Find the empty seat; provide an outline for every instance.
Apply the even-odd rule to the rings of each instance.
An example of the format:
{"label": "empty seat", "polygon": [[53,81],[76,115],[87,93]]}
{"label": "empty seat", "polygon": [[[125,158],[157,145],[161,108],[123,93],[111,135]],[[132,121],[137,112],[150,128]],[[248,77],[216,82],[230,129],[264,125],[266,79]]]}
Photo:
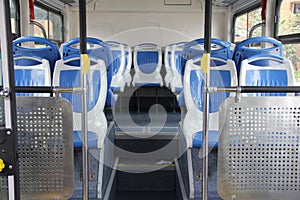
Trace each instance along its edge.
{"label": "empty seat", "polygon": [[162,77],[160,73],[162,61],[162,55],[161,48],[155,44],[149,43],[144,43],[136,46],[134,52],[134,66],[135,72],[132,83],[134,87],[137,86],[158,86],[162,87],[163,85]]}
{"label": "empty seat", "polygon": [[[184,81],[183,78],[185,71],[185,67],[187,60],[201,58],[204,52],[204,38],[200,38],[202,39],[197,39],[185,44],[183,49],[181,63],[181,70],[180,72],[181,76],[181,80]],[[232,59],[232,49],[231,51],[232,44],[218,39],[212,38],[211,41],[211,57],[219,58],[224,60],[231,59]],[[184,96],[184,91],[181,91],[179,96],[178,99],[178,103],[179,107],[185,107]],[[224,64],[220,61],[216,60],[212,63],[215,66],[222,65]]]}
{"label": "empty seat", "polygon": [[[281,42],[273,38],[267,37],[253,37],[255,38],[250,38],[243,41],[237,44],[236,44],[233,55],[233,59],[235,62],[237,69],[238,76],[241,67],[241,63],[243,60],[251,57],[258,54],[270,54],[275,55],[282,56],[282,46]],[[269,65],[269,62],[265,60],[261,61],[258,61],[254,64],[261,65]]]}
{"label": "empty seat", "polygon": [[[108,108],[114,105],[117,97],[117,95],[114,95],[110,87],[113,73],[114,69],[113,68],[113,62],[112,54],[110,50],[110,46],[106,43],[101,40],[94,38],[89,37],[88,36],[87,41],[89,48],[87,52],[90,58],[92,58],[96,60],[99,59],[103,60],[107,68],[107,96],[105,104]],[[63,44],[62,45],[62,58],[65,60],[70,58],[79,56],[80,55],[80,51],[79,46],[80,40],[79,38],[75,38]],[[76,65],[78,66],[80,65],[80,61],[75,59],[72,63],[72,65]]]}
{"label": "empty seat", "polygon": [[[88,140],[89,144],[87,145],[91,148],[98,148],[102,145],[107,129],[107,124],[105,116],[103,111],[105,103],[107,82],[106,73],[106,67],[105,63],[101,60],[95,60],[91,59],[91,67],[87,76],[87,88],[88,122],[89,131]],[[72,65],[72,61],[80,60],[80,57],[76,57],[65,60],[61,60],[57,61],[56,68],[54,72],[53,86],[58,86],[64,88],[77,88],[81,86],[81,74],[80,70],[81,68],[75,65]],[[63,93],[60,95],[70,101],[73,107],[74,129],[74,147],[78,148],[82,147],[81,132],[81,94]]]}
{"label": "empty seat", "polygon": [[113,74],[111,84],[111,88],[113,92],[124,92],[125,85],[125,81],[123,75],[124,73],[126,57],[125,52],[125,46],[122,44],[118,42],[112,41],[107,41],[105,42],[109,44],[112,53],[113,63],[112,61],[113,69]]}
{"label": "empty seat", "polygon": [[[293,86],[295,81],[294,78],[294,72],[293,67],[290,61],[284,58],[274,55],[270,55],[258,54],[242,61],[241,66],[240,72],[239,83],[242,86]],[[253,96],[278,96],[295,95],[292,93],[249,93],[244,95]],[[269,62],[269,65],[265,66],[265,62]],[[256,64],[263,63],[263,66]]]}
{"label": "empty seat", "polygon": [[[49,61],[45,59],[29,56],[14,56],[14,60],[15,66],[14,64],[15,85],[18,86],[51,86],[51,75],[50,70]],[[16,93],[17,96],[50,96],[50,94],[38,93]],[[21,64],[25,64],[24,66]]]}
{"label": "empty seat", "polygon": [[173,45],[172,44],[171,51],[170,65],[172,70],[173,76],[170,84],[171,90],[172,92],[176,93],[180,93],[183,87],[181,72],[182,70],[182,65],[181,65],[183,57],[182,57],[184,45],[187,43],[185,42],[181,42]]}
{"label": "empty seat", "polygon": [[[52,77],[55,65],[55,62],[60,59],[60,55],[58,46],[56,43],[44,38],[37,37],[33,36],[25,36],[23,37],[17,38],[17,39],[13,41],[13,52],[14,56],[22,56],[35,57],[48,60],[50,68],[51,77]],[[19,66],[30,66],[38,64],[40,62],[30,59],[20,59],[22,60],[17,60],[16,59],[15,64]],[[26,43],[33,43],[36,45],[40,45],[43,47],[36,47],[38,48],[33,47],[25,46],[23,45]]]}
{"label": "empty seat", "polygon": [[[186,137],[188,147],[196,147],[198,148],[202,146],[203,124],[203,110],[204,106],[203,102],[204,88],[204,76],[202,71],[199,66],[200,60],[199,59],[195,60],[189,60],[186,65],[184,88],[186,106],[187,108],[187,113],[184,119],[183,124],[183,132]],[[221,87],[230,86],[237,86],[237,78],[235,65],[232,60],[225,60],[218,58],[211,58],[211,63],[217,61],[224,64],[215,67],[211,67],[210,72],[211,81],[210,82],[210,86],[217,86]],[[210,95],[209,110],[209,147],[213,147],[217,146],[218,142],[218,117],[219,105],[231,94],[227,93],[215,93]]]}

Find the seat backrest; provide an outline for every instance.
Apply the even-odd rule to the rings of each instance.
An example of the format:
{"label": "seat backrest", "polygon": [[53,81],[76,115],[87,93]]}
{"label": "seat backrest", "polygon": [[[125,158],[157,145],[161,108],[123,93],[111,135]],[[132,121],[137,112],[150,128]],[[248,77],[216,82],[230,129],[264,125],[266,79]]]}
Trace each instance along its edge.
{"label": "seat backrest", "polygon": [[125,46],[122,44],[118,42],[112,41],[106,41],[106,43],[110,46],[111,54],[112,52],[112,56],[113,62],[112,60],[113,70],[113,76],[117,74],[118,74],[122,75],[126,66],[125,65],[126,59],[125,50]]}
{"label": "seat backrest", "polygon": [[[196,108],[198,110],[202,112],[204,107],[203,103],[204,87],[204,76],[202,71],[199,65],[199,59],[194,60],[187,61],[187,67],[184,80],[185,80],[184,85],[184,93],[186,105],[188,110],[192,110]],[[211,63],[218,61],[219,63],[223,62],[223,65],[216,66],[210,68],[210,86],[220,87],[224,87],[237,86],[237,76],[234,62],[231,60],[225,60],[218,58],[211,58]],[[224,101],[223,100],[229,97],[230,93],[213,93],[215,94],[210,94],[209,113],[213,113],[218,112],[220,104]]]}
{"label": "seat backrest", "polygon": [[130,73],[130,72],[132,65],[132,51],[130,46],[126,44],[123,44],[125,48],[124,51],[125,49],[125,66],[123,74],[124,73],[125,74],[126,73]]}
{"label": "seat backrest", "polygon": [[[95,60],[91,59],[91,66],[89,71],[87,75],[87,104],[88,106],[87,111],[90,112],[95,110],[100,113],[104,108],[107,90],[106,70],[106,66],[102,60]],[[56,65],[54,73],[53,82],[53,86],[59,86],[63,88],[76,88],[81,87],[81,72],[80,67],[70,64],[76,60],[80,60],[80,56],[76,58],[72,58],[65,60],[59,60]],[[81,95],[72,93],[61,93],[60,95],[68,100],[72,104],[74,113],[81,113]]]}
{"label": "seat backrest", "polygon": [[[197,39],[185,44],[183,50],[182,54],[181,67],[181,74],[183,77],[185,68],[186,63],[188,60],[197,58],[202,57],[202,56],[204,52],[204,38],[200,38],[202,39]],[[211,49],[212,47],[211,53],[211,57],[215,57],[223,59],[232,59],[231,43],[223,41],[218,39],[212,38],[211,41]],[[218,63],[218,61],[215,62]]]}
{"label": "seat backrest", "polygon": [[134,62],[135,70],[138,71],[142,72],[144,74],[151,74],[155,72],[159,72],[161,68],[162,58],[161,48],[157,45],[152,43],[144,43],[136,46],[134,52]]}
{"label": "seat backrest", "polygon": [[[51,75],[53,75],[54,68],[55,66],[55,62],[60,59],[60,55],[58,46],[56,43],[44,38],[37,37],[33,36],[25,36],[17,39],[13,41],[13,52],[14,56],[21,56],[36,57],[48,60],[50,68]],[[40,62],[30,59],[23,59],[15,62],[16,65],[23,66],[30,66],[35,65]],[[44,47],[37,48],[21,46],[23,44],[28,43],[28,42],[42,45]]]}
{"label": "seat backrest", "polygon": [[[242,86],[293,86],[295,81],[294,80],[294,72],[293,67],[290,61],[284,58],[273,55],[269,55],[259,54],[248,59],[243,60],[241,64],[241,68],[240,72],[239,83]],[[253,96],[278,96],[295,95],[291,93],[249,93],[244,95]],[[272,64],[267,66],[258,66],[254,64],[261,61],[272,61]]]}
{"label": "seat backrest", "polygon": [[172,44],[171,55],[171,63],[170,61],[171,68],[174,73],[178,73],[181,74],[182,72],[182,66],[183,52],[184,46],[188,43],[186,42],[179,42],[181,43],[177,43],[173,45]]}
{"label": "seat backrest", "polygon": [[[110,94],[112,93],[110,86],[114,70],[113,59],[111,51],[109,45],[101,40],[94,38],[89,37],[88,36],[87,41],[89,48],[87,51],[89,57],[95,60],[99,60],[97,59],[103,60],[107,68],[107,93],[108,91],[106,102],[106,106],[110,106],[114,104],[114,100],[110,99],[113,98]],[[71,58],[78,57],[80,54],[79,44],[80,42],[80,38],[75,38],[63,44],[62,45],[62,56],[63,60],[66,60]],[[68,63],[74,66],[79,66],[80,64],[80,60],[76,59],[70,63]]]}
{"label": "seat backrest", "polygon": [[171,66],[171,55],[172,45],[168,45],[168,47],[167,45],[164,51],[164,64],[166,72],[167,73],[172,73]]}
{"label": "seat backrest", "polygon": [[[23,56],[16,56],[15,55],[14,60],[15,66],[14,64],[15,84],[17,86],[51,86],[51,79],[50,68],[48,60],[35,57]],[[50,96],[50,94],[38,93],[16,93],[17,96],[46,96],[44,97]],[[27,60],[23,63],[22,60]],[[25,64],[24,66],[20,64]],[[31,63],[31,65],[28,64]]]}
{"label": "seat backrest", "polygon": [[[237,44],[236,44],[233,55],[233,59],[235,62],[237,69],[238,75],[241,67],[241,62],[245,59],[246,59],[258,54],[270,54],[275,55],[282,56],[282,43],[279,41],[273,38],[267,37],[253,37],[255,38],[250,38],[243,41]],[[269,61],[265,60],[259,60],[261,61],[256,61],[255,65],[266,66],[270,64]],[[259,44],[259,48],[253,46],[257,44]],[[263,43],[266,47],[263,47],[262,45]],[[268,45],[266,46],[266,44],[270,44]]]}

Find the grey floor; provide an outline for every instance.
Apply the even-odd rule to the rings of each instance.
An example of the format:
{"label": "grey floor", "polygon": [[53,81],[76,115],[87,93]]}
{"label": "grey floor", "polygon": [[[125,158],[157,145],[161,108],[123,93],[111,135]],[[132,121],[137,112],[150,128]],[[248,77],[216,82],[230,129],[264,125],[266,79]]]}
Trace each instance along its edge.
{"label": "grey floor", "polygon": [[[217,186],[217,151],[213,150],[209,155],[209,174],[208,199],[211,200],[215,200],[222,199],[218,195],[216,190]],[[194,172],[195,192],[195,200],[200,200],[202,196],[201,187],[202,189],[202,174],[201,176],[202,168],[202,163],[199,157],[199,149],[192,149],[193,167]],[[75,177],[74,181],[75,181],[74,191],[73,195],[71,199],[75,200],[76,199],[82,199],[82,189],[81,166],[81,151],[75,151],[75,166],[74,164],[75,172]],[[89,195],[90,199],[96,199],[96,181],[90,181],[89,188]],[[90,164],[90,169],[95,173],[98,167],[97,160],[91,157]],[[145,199],[151,199],[151,197],[147,194],[145,194]],[[171,195],[167,193],[164,195],[168,196]]]}

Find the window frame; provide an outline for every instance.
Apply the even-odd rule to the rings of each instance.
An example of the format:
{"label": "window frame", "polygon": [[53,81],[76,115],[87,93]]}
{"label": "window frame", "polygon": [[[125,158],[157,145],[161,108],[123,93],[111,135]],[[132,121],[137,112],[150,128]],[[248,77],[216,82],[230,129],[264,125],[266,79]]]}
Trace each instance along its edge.
{"label": "window frame", "polygon": [[300,43],[300,31],[299,33],[295,33],[280,35],[278,34],[279,30],[279,26],[280,12],[281,5],[283,1],[284,0],[276,0],[276,14],[275,19],[274,33],[275,39],[276,39],[282,42],[282,44],[289,44],[296,43]]}
{"label": "window frame", "polygon": [[62,40],[60,41],[61,40],[46,38],[48,39],[55,42],[60,45],[61,44],[64,42],[64,17],[61,11],[57,10],[54,9],[50,7],[39,2],[34,1],[34,6],[36,6],[42,9],[47,11],[48,30],[45,30],[47,34],[48,38],[49,36],[49,12],[51,12],[60,16],[61,16],[62,21],[62,25],[61,36]]}
{"label": "window frame", "polygon": [[237,43],[239,42],[234,42],[235,36],[235,27],[237,18],[245,14],[255,10],[261,8],[261,4],[259,3],[258,3],[254,5],[249,7],[250,8],[243,9],[235,13],[234,14],[232,20],[233,18],[232,25],[231,41],[233,43]]}

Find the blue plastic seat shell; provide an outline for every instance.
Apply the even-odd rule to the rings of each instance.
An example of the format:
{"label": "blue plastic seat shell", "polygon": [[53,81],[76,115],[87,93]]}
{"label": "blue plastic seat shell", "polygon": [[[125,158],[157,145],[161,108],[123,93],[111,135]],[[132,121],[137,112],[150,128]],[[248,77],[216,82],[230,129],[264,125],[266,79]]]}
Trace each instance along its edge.
{"label": "blue plastic seat shell", "polygon": [[[209,131],[208,136],[208,146],[209,148],[218,147],[218,131]],[[201,148],[203,143],[203,131],[198,131],[200,132],[195,133],[193,137],[193,147],[196,148]]]}
{"label": "blue plastic seat shell", "polygon": [[[88,131],[88,148],[97,148],[98,138],[96,133]],[[82,148],[82,131],[74,131],[74,148]]]}

